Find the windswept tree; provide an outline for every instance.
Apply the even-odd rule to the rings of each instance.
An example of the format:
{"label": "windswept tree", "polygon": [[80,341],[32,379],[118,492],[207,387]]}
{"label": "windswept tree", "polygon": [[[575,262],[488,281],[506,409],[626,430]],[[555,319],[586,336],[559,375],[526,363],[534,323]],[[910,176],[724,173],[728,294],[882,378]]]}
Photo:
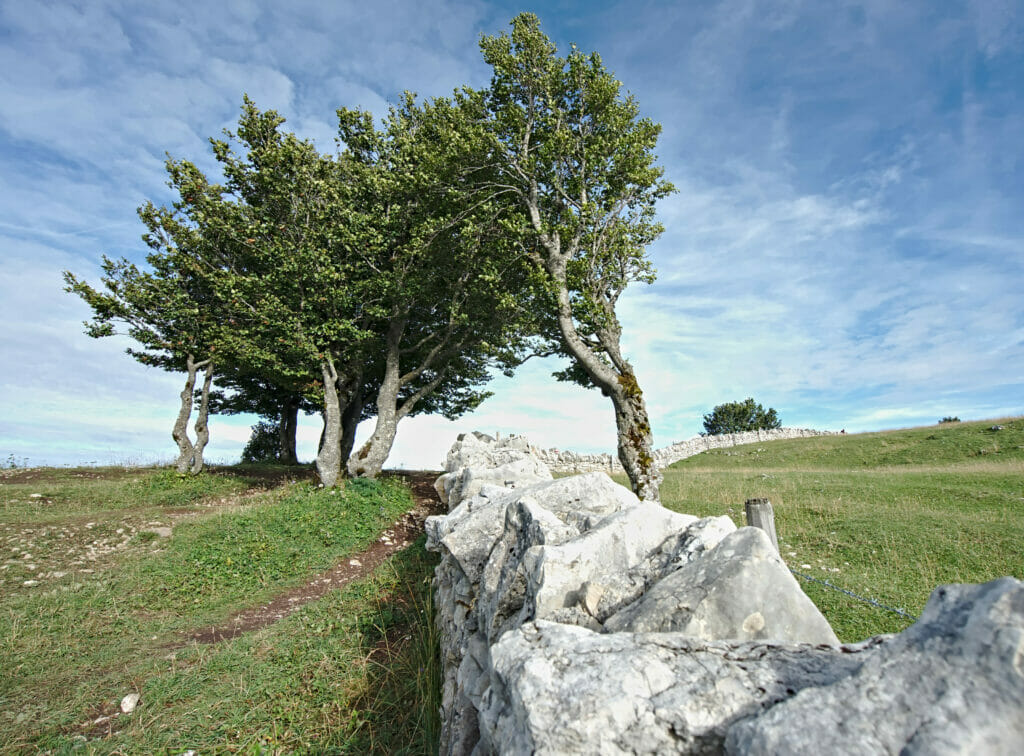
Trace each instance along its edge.
{"label": "windswept tree", "polygon": [[[362,244],[366,219],[350,203],[349,182],[336,161],[319,153],[312,144],[278,128],[285,120],[273,111],[262,112],[246,97],[237,131],[210,143],[224,175],[223,185],[214,185],[189,161],[169,161],[170,180],[182,198],[172,215],[184,217],[204,243],[192,258],[191,275],[220,300],[225,326],[221,347],[232,363],[273,385],[286,387],[320,399],[325,426],[316,469],[325,486],[334,486],[342,470],[343,414],[348,401],[362,383],[371,324],[378,314],[371,289],[364,285],[375,277],[353,250]],[[170,212],[162,216],[173,222]]]}
{"label": "windswept tree", "polygon": [[[139,345],[127,349],[128,354],[143,364],[186,374],[185,384],[180,395],[179,411],[172,429],[172,436],[179,450],[175,465],[180,473],[198,474],[204,467],[203,452],[209,440],[208,420],[210,391],[215,368],[220,330],[214,304],[181,277],[177,257],[155,250],[146,258],[152,270],[144,272],[126,259],[114,260],[103,256],[103,290],[94,288],[68,271],[63,272],[67,290],[80,296],[93,310],[93,319],[85,323],[87,334],[95,339],[124,333]],[[195,442],[189,436],[188,425],[192,412],[198,371],[204,371],[195,426]]]}
{"label": "windswept tree", "polygon": [[418,104],[410,93],[393,109],[379,131],[368,112],[339,110],[341,140],[347,147],[341,158],[359,191],[358,204],[368,216],[373,232],[362,252],[378,275],[376,290],[385,313],[377,327],[382,371],[375,399],[376,424],[365,445],[347,461],[351,475],[373,477],[379,473],[393,443],[400,420],[425,409],[454,417],[478,405],[487,396],[476,387],[490,379],[491,366],[513,364],[527,341],[526,270],[515,246],[509,243],[502,224],[508,209],[466,181],[467,170],[479,171],[489,148],[482,94],[465,89],[452,96]]}
{"label": "windswept tree", "polygon": [[512,20],[512,33],[481,39],[484,60],[494,69],[487,101],[498,178],[488,180],[495,196],[513,196],[526,219],[520,243],[546,285],[563,352],[576,362],[563,376],[600,389],[613,402],[620,459],[635,493],[643,499],[658,500],[660,477],[652,457],[652,435],[644,398],[633,368],[620,349],[621,327],[615,309],[619,296],[632,281],[652,282],[655,274],[644,249],[664,230],[654,217],[656,201],[675,191],[655,162],[654,150],[661,126],[641,117],[634,97],[621,94],[621,84],[605,69],[597,53],[585,54],[573,47],[567,56],[560,57],[533,14],[524,13]]}

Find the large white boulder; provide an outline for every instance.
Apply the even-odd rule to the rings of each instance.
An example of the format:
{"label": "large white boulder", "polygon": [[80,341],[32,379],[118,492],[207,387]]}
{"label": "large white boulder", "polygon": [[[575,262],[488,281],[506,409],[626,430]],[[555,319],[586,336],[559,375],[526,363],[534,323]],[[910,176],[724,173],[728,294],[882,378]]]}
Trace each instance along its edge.
{"label": "large white boulder", "polygon": [[831,683],[859,668],[860,659],[829,647],[704,642],[676,633],[629,633],[599,634],[586,629],[541,620],[506,634],[490,649],[491,673],[489,689],[482,702],[478,722],[481,739],[476,754],[627,754],[720,753],[730,726],[767,708],[806,687]]}
{"label": "large white boulder", "polygon": [[917,754],[1020,754],[1024,749],[1024,582],[1008,577],[980,585],[945,585],[934,590],[920,619],[911,627],[864,655],[862,666],[833,684],[810,687],[758,717],[733,726],[726,741],[728,753],[740,754],[865,754],[888,753]]}
{"label": "large white boulder", "polygon": [[683,566],[654,585],[640,598],[605,621],[605,629],[610,632],[680,632],[687,636],[704,640],[754,640],[838,645],[838,640],[825,618],[802,590],[762,530],[746,527],[725,536],[710,553]]}
{"label": "large white boulder", "polygon": [[525,437],[511,436],[501,439],[495,439],[485,434],[475,432],[460,435],[447,455],[445,471],[434,483],[434,487],[443,503],[452,510],[463,501],[477,494],[485,485],[494,484],[501,486],[515,487],[553,479],[548,466],[534,453]]}

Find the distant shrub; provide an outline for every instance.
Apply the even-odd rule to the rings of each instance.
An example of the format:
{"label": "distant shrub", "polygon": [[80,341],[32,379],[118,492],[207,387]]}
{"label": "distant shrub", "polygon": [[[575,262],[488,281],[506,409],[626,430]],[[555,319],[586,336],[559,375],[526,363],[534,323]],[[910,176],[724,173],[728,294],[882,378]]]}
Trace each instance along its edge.
{"label": "distant shrub", "polygon": [[959,417],[953,416],[947,416],[942,418],[939,422],[940,424],[947,423],[952,423],[961,422]]}
{"label": "distant shrub", "polygon": [[242,463],[251,463],[274,462],[278,461],[280,452],[279,430],[275,423],[263,420],[253,426],[251,435],[242,452],[241,459]]}
{"label": "distant shrub", "polygon": [[778,418],[775,409],[771,408],[765,410],[761,404],[755,402],[751,397],[742,402],[732,402],[719,405],[714,408],[711,413],[704,415],[703,422],[706,434],[715,435],[757,430],[767,430],[781,427],[781,422]]}

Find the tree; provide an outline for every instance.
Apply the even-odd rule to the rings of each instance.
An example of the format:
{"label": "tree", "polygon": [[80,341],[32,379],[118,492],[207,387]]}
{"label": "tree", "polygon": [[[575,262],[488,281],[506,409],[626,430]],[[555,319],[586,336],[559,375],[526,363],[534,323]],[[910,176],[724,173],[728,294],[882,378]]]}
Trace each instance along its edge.
{"label": "tree", "polygon": [[349,185],[338,162],[319,154],[312,144],[278,129],[285,120],[272,111],[262,112],[246,97],[236,133],[226,133],[226,139],[210,141],[225,178],[224,185],[214,185],[189,161],[167,161],[172,184],[182,199],[171,209],[149,208],[160,229],[185,227],[204,242],[191,248],[189,273],[196,285],[218,300],[225,327],[220,347],[232,364],[270,384],[317,398],[323,409],[325,428],[316,468],[323,484],[332,487],[340,476],[344,410],[349,397],[361,386],[366,344],[374,336],[367,326],[378,316],[372,290],[363,284],[374,277],[352,251],[362,240],[362,219],[347,193]]}
{"label": "tree", "polygon": [[427,407],[452,418],[476,406],[488,395],[476,388],[491,378],[487,367],[504,359],[506,365],[516,360],[517,346],[525,342],[520,294],[527,271],[500,226],[504,208],[477,196],[463,178],[466,168],[484,162],[487,146],[482,95],[466,89],[419,105],[408,92],[400,104],[392,108],[382,130],[377,130],[369,113],[339,110],[341,136],[348,149],[341,159],[352,166],[350,174],[361,191],[359,201],[375,234],[362,250],[379,274],[377,290],[386,313],[377,327],[382,370],[376,397],[376,427],[367,442],[347,463],[350,475],[372,477],[379,473],[393,443],[400,420]]}
{"label": "tree", "polygon": [[[65,290],[81,297],[93,310],[93,319],[85,323],[87,334],[95,339],[122,333],[131,337],[140,347],[126,349],[127,353],[143,364],[173,371],[185,370],[186,380],[180,398],[179,410],[171,434],[180,452],[175,464],[179,473],[199,474],[204,466],[203,453],[209,438],[208,420],[209,400],[220,328],[213,303],[200,292],[186,284],[182,277],[177,254],[164,254],[155,248],[147,258],[152,270],[145,273],[126,259],[113,260],[104,256],[102,264],[104,291],[98,290],[64,270]],[[199,397],[199,408],[195,425],[196,441],[192,441],[188,434],[188,423],[192,413],[197,375],[200,370],[205,370]],[[183,233],[181,238],[187,243],[197,241]],[[122,332],[117,331],[118,325],[127,328]]]}
{"label": "tree", "polygon": [[[460,153],[481,148],[482,97],[469,92],[418,107],[411,96],[393,111],[383,132],[374,128],[371,115],[345,110],[338,112],[346,150],[335,159],[318,154],[313,145],[279,129],[284,119],[245,100],[237,132],[211,143],[224,175],[224,185],[214,185],[189,161],[168,161],[168,171],[181,199],[171,208],[147,208],[165,246],[181,249],[175,236],[183,230],[200,240],[184,257],[190,284],[217,301],[224,328],[218,346],[229,382],[244,383],[239,402],[268,400],[267,391],[277,390],[319,400],[325,424],[316,466],[323,485],[335,485],[351,447],[356,423],[368,414],[368,399],[376,393],[377,428],[349,466],[352,474],[376,476],[390,451],[398,420],[428,409],[452,415],[476,406],[487,395],[476,388],[490,377],[486,365],[513,354],[518,332],[513,315],[524,310],[508,288],[516,259],[493,221],[494,211],[483,202],[468,206],[450,167],[460,165]],[[253,381],[263,386],[254,397]]]}
{"label": "tree", "polygon": [[262,420],[252,427],[251,434],[241,454],[241,463],[280,462],[288,464],[290,463],[282,458],[278,424],[266,420]]}
{"label": "tree", "polygon": [[541,31],[537,17],[524,12],[511,21],[512,33],[481,39],[484,60],[494,68],[487,101],[497,176],[490,185],[494,195],[513,198],[524,217],[518,232],[522,248],[545,287],[561,351],[576,363],[560,377],[598,388],[612,400],[616,422],[618,455],[635,493],[643,499],[657,501],[660,477],[652,455],[652,435],[645,402],[634,369],[620,349],[621,327],[615,312],[616,301],[631,281],[653,282],[654,272],[644,250],[664,230],[654,219],[654,203],[675,190],[655,163],[654,149],[661,127],[640,115],[635,99],[620,93],[621,84],[607,71],[596,53],[585,55],[574,47],[565,58],[557,56],[555,47]]}
{"label": "tree", "polygon": [[775,409],[771,408],[765,410],[761,404],[757,403],[751,397],[741,402],[731,402],[718,405],[709,413],[704,415],[703,420],[706,435],[716,435],[758,430],[769,430],[781,427],[781,423],[778,418]]}
{"label": "tree", "polygon": [[210,398],[210,411],[215,414],[236,414],[245,413],[258,415],[276,428],[278,448],[273,458],[282,464],[297,465],[296,436],[298,415],[299,411],[314,412],[319,407],[314,398],[304,395],[298,385],[283,386],[272,383],[260,375],[247,373],[239,369],[229,369],[218,376],[219,390],[212,392]]}

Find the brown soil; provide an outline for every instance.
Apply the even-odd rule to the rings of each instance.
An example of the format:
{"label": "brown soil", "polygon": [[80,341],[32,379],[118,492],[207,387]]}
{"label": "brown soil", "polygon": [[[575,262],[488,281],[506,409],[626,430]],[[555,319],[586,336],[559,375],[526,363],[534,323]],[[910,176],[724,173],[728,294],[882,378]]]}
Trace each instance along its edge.
{"label": "brown soil", "polygon": [[24,484],[30,482],[44,483],[57,482],[70,478],[75,478],[95,480],[115,480],[137,476],[148,468],[134,468],[112,467],[110,468],[68,469],[52,468],[35,468],[0,470],[0,485]]}
{"label": "brown soil", "polygon": [[[71,478],[91,480],[119,480],[133,477],[157,469],[152,467],[114,467],[55,468],[49,467],[14,469],[0,469],[0,485],[12,485],[32,482],[41,483],[61,482]],[[300,465],[296,466],[258,467],[239,469],[234,466],[221,467],[207,466],[204,471],[212,475],[249,479],[264,484],[276,485],[288,480],[310,480],[315,478],[315,468],[311,465]]]}
{"label": "brown soil", "polygon": [[366,577],[390,555],[410,545],[423,531],[423,523],[427,516],[444,513],[445,509],[433,487],[433,482],[439,473],[403,471],[390,473],[406,480],[413,494],[415,506],[385,531],[379,539],[362,552],[344,557],[331,569],[312,578],[305,584],[278,595],[266,604],[241,610],[229,618],[225,624],[192,633],[186,642],[209,644],[233,638],[245,633],[265,627],[287,616],[302,606],[352,582]]}

